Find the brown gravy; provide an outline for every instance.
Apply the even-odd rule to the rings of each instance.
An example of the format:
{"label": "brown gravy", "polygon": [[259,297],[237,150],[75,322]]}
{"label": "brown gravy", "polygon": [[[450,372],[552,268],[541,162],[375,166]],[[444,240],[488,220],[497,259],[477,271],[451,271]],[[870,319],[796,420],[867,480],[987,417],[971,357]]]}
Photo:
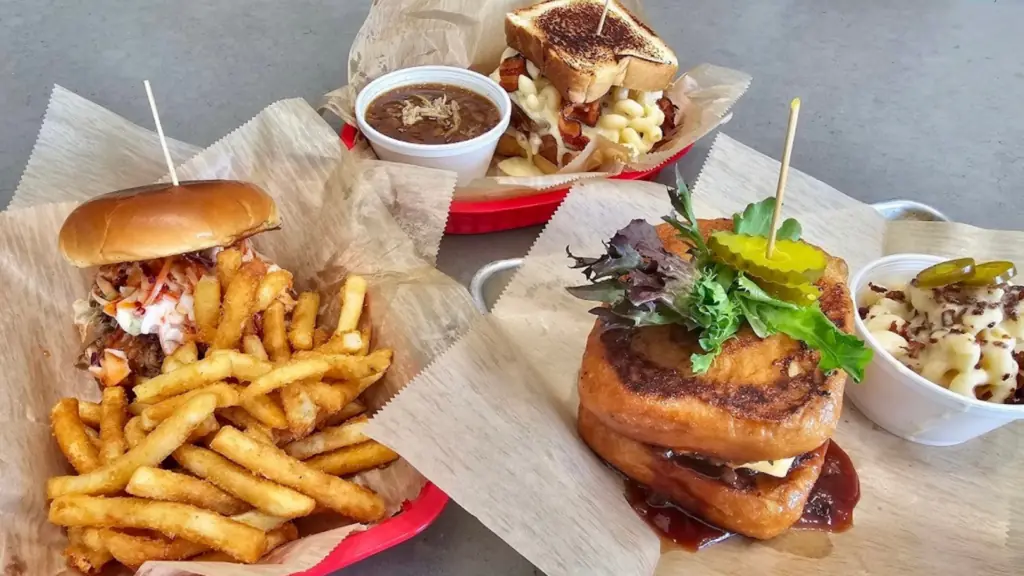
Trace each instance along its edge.
{"label": "brown gravy", "polygon": [[366,122],[379,132],[389,137],[409,143],[440,145],[466,141],[481,135],[496,127],[501,119],[498,107],[488,98],[476,92],[462,87],[437,83],[403,86],[378,95],[371,103],[365,114]]}
{"label": "brown gravy", "polygon": [[[859,479],[848,455],[834,442],[829,442],[821,474],[810,494],[802,516],[792,528],[798,530],[810,530],[824,532],[842,532],[849,529],[853,522],[853,510],[860,498]],[[687,550],[695,552],[707,546],[728,539],[733,533],[712,526],[694,517],[671,501],[633,480],[626,479],[625,495],[632,508],[663,538]]]}

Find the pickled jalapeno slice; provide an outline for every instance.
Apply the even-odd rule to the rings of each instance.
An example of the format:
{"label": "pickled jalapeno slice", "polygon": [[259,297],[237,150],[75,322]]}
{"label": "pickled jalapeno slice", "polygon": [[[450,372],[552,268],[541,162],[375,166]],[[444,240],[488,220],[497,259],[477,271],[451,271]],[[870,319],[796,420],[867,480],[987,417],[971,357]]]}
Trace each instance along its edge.
{"label": "pickled jalapeno slice", "polygon": [[1016,276],[1017,272],[1013,263],[1008,261],[992,261],[976,265],[971,276],[962,281],[964,285],[973,286],[983,286],[998,285],[1006,283]]}
{"label": "pickled jalapeno slice", "polygon": [[936,288],[964,281],[973,275],[975,268],[975,262],[973,258],[959,258],[938,263],[921,271],[915,278],[917,285],[923,288]]}

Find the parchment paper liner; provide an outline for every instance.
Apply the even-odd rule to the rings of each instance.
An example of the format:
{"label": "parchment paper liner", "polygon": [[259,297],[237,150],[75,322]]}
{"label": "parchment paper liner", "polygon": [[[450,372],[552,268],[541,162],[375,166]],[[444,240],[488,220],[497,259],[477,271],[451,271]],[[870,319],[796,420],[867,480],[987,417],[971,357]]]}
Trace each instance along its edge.
{"label": "parchment paper liner", "polygon": [[[59,86],[54,87],[36,143],[18,186],[7,208],[11,209],[46,203],[85,199],[104,192],[149,184],[161,178],[168,171],[156,133],[136,125],[96,104]],[[200,152],[200,148],[168,138],[169,151],[175,164],[181,164]],[[96,149],[82,145],[81,136],[84,132],[92,135],[91,144],[106,152],[101,156],[96,154]],[[61,158],[61,163],[50,163],[47,158]]]}
{"label": "parchment paper liner", "polygon": [[[396,356],[387,377],[365,398],[372,407],[379,407],[467,328],[476,314],[466,290],[431,265],[442,233],[455,180],[453,173],[378,162],[357,163],[342,150],[336,134],[303,100],[287,100],[273,104],[248,123],[177,169],[180,179],[231,178],[256,182],[275,197],[284,220],[284,230],[266,233],[255,239],[256,248],[295,275],[298,288],[321,290],[327,319],[336,313],[338,284],[349,271],[369,276],[369,302],[377,346],[393,347]],[[0,316],[0,332],[6,336],[0,354],[4,385],[0,397],[5,442],[0,449],[3,482],[0,486],[0,563],[25,574],[56,574],[65,571],[60,552],[67,543],[60,530],[46,523],[45,479],[69,471],[50,435],[48,417],[51,406],[62,396],[98,399],[97,387],[85,373],[72,368],[81,345],[71,324],[71,302],[86,293],[92,276],[65,263],[56,248],[57,230],[75,202],[39,205],[0,213],[0,280],[5,298],[5,313]],[[23,186],[31,185],[21,201],[84,198],[137,181],[132,163],[150,180],[159,176],[162,164],[139,150],[155,145],[149,133],[100,108],[57,88]],[[348,533],[365,527],[351,525],[300,539],[272,555],[279,564],[246,567],[232,564],[152,563],[141,570],[146,574],[265,575],[290,574],[316,565]],[[392,513],[418,494],[426,480],[403,460],[386,469],[360,474],[357,480],[382,493]],[[77,171],[93,175],[70,193],[65,186]],[[118,162],[118,171],[105,170]]]}
{"label": "parchment paper liner", "polygon": [[[350,124],[355,125],[354,106],[356,93],[370,81],[390,71],[413,66],[442,64],[470,68],[487,76],[496,69],[505,48],[504,17],[509,11],[535,2],[527,0],[379,0],[371,6],[370,13],[353,42],[348,61],[349,84],[325,94],[320,110],[328,110]],[[749,86],[750,76],[742,72],[702,63],[689,70],[667,89],[666,93],[680,108],[677,118],[678,132],[655,153],[642,155],[637,161],[624,166],[620,162],[606,161],[587,172],[579,172],[597,149],[612,143],[596,141],[556,175],[518,178],[502,176],[477,179],[456,189],[455,200],[490,200],[529,195],[560,187],[579,179],[618,174],[624,170],[641,171],[658,167],[718,126],[731,108]],[[639,16],[643,13],[640,0],[622,0],[623,4]]]}
{"label": "parchment paper liner", "polygon": [[[857,465],[863,493],[852,530],[844,534],[792,533],[766,543],[736,538],[696,554],[674,551],[662,555],[658,539],[625,503],[620,479],[599,461],[578,438],[575,427],[577,376],[587,333],[593,325],[589,304],[567,296],[563,287],[580,283],[582,276],[567,268],[566,245],[581,255],[601,253],[601,243],[635,216],[655,222],[670,210],[662,185],[608,181],[577,184],[527,256],[493,311],[386,406],[369,428],[369,434],[403,453],[438,486],[547,574],[849,574],[1015,574],[1021,569],[1023,537],[1019,425],[1011,425],[960,447],[932,448],[911,444],[875,428],[847,402],[836,438]],[[867,206],[798,171],[791,171],[784,214],[801,220],[806,238],[847,259],[852,273],[872,259],[899,249],[1024,261],[1024,233],[994,232],[956,224],[886,222]],[[695,189],[696,214],[704,218],[723,217],[774,193],[779,163],[721,134],[717,139]]]}

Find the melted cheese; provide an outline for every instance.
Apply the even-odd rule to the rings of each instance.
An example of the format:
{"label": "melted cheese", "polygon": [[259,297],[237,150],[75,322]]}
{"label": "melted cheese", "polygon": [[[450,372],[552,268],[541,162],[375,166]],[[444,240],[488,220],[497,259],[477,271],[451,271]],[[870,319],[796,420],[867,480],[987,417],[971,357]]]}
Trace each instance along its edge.
{"label": "melted cheese", "polygon": [[498,167],[504,174],[514,177],[534,177],[543,176],[544,174],[533,162],[530,158],[516,157],[512,157],[503,160],[498,163]]}
{"label": "melted cheese", "polygon": [[903,299],[888,297],[889,292],[866,291],[861,301],[868,303],[865,325],[886,351],[923,377],[956,393],[971,398],[980,398],[1001,404],[1014,394],[1021,367],[1014,356],[1014,352],[1024,352],[1024,332],[1021,319],[1024,315],[1024,303],[1016,297],[1007,298],[1007,290],[1019,291],[1018,287],[1003,286],[923,288],[912,283],[908,285],[898,285],[890,291],[905,294]]}
{"label": "melted cheese", "polygon": [[[664,136],[660,128],[666,117],[656,103],[663,95],[663,91],[641,92],[618,87],[601,99],[601,115],[597,125],[592,127],[580,122],[582,134],[591,141],[600,136],[627,147],[634,159],[640,154],[649,152]],[[527,59],[527,75],[519,75],[518,89],[508,94],[510,98],[538,127],[542,135],[549,134],[554,137],[557,148],[557,164],[561,165],[563,157],[570,149],[566,146],[558,126],[562,105],[562,96],[550,82],[540,74],[539,68]],[[530,142],[519,142],[532,160],[532,154],[537,154],[539,147],[539,136],[531,134]],[[519,55],[513,48],[507,48],[502,56],[502,60]],[[500,68],[491,74],[492,80],[501,83]]]}
{"label": "melted cheese", "polygon": [[781,478],[786,478],[795,458],[786,458],[777,460],[754,462],[743,464],[735,467],[749,469],[758,472]]}

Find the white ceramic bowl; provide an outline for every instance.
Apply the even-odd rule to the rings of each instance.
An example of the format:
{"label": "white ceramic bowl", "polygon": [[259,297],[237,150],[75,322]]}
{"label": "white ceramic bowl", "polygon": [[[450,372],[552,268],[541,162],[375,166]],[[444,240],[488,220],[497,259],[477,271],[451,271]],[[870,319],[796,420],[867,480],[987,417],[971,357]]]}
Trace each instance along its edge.
{"label": "white ceramic bowl", "polygon": [[[889,432],[916,443],[934,446],[949,446],[963,443],[1016,420],[1024,418],[1024,406],[997,404],[962,396],[924,378],[887,353],[868,331],[857,312],[855,322],[858,335],[873,349],[875,357],[866,369],[862,383],[847,382],[846,393],[856,407],[870,419]],[[855,306],[859,309],[861,297],[870,281],[883,285],[907,282],[923,269],[948,258],[918,254],[900,254],[882,258],[871,263],[855,275],[851,283]]]}
{"label": "white ceramic bowl", "polygon": [[[358,128],[367,138],[377,156],[383,160],[449,170],[458,173],[459,184],[463,184],[486,174],[500,137],[509,125],[512,106],[509,96],[501,86],[488,77],[466,69],[444,66],[422,66],[398,70],[387,74],[371,82],[358,94],[355,105]],[[498,107],[500,118],[498,125],[484,134],[463,142],[436,145],[408,143],[387,136],[372,128],[364,119],[366,110],[377,96],[399,87],[427,83],[438,83],[458,86],[471,90],[488,98]]]}

